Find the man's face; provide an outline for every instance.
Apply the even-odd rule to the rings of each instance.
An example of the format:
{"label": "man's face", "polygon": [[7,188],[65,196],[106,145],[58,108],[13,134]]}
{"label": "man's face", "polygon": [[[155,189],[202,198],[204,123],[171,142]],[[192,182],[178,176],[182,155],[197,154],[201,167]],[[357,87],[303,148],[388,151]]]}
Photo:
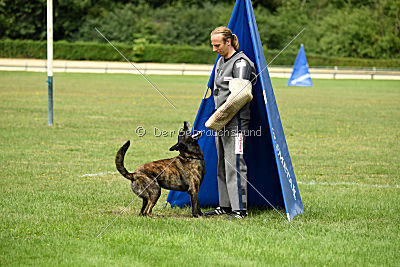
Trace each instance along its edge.
{"label": "man's face", "polygon": [[219,54],[223,57],[225,57],[227,54],[228,56],[229,48],[228,43],[230,43],[230,39],[228,39],[226,43],[225,41],[224,43],[222,34],[215,34],[211,36],[211,43],[213,48],[213,52],[217,52]]}

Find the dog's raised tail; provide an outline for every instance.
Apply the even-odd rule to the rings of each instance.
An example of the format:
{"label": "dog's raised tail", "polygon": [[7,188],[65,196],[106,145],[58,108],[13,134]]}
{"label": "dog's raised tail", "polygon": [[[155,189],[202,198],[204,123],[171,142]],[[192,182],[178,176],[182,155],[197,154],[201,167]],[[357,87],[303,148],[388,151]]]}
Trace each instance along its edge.
{"label": "dog's raised tail", "polygon": [[126,178],[130,180],[132,180],[132,178],[130,174],[124,166],[124,159],[126,152],[128,149],[130,145],[130,141],[128,140],[119,150],[116,155],[115,163],[116,165],[117,170]]}

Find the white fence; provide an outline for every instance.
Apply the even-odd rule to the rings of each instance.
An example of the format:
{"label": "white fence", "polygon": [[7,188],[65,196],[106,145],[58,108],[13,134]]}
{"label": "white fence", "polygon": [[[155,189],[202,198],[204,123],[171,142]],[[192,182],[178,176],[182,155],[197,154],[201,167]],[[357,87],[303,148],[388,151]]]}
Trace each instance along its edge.
{"label": "white fence", "polygon": [[[144,74],[177,75],[202,75],[209,76],[213,67],[212,65],[176,64],[142,63],[134,63],[134,67],[130,63],[120,62],[82,61],[81,61],[54,60],[53,65],[53,72],[73,72],[96,73],[124,73],[139,74],[135,67]],[[318,68],[310,68],[311,77],[318,79],[377,79],[400,80],[400,69],[394,70],[377,69],[373,68],[369,69],[343,68],[330,68],[320,67]],[[7,71],[22,71],[47,72],[47,60],[25,59],[0,59],[0,70]],[[289,78],[292,71],[292,67],[281,67],[273,66],[267,68],[271,77]]]}

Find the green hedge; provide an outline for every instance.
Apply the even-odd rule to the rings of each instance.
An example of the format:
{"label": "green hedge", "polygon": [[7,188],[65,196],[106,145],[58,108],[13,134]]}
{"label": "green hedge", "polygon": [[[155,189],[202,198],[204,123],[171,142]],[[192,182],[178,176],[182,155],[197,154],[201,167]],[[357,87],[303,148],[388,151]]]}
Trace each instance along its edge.
{"label": "green hedge", "polygon": [[[204,64],[213,64],[216,58],[216,54],[212,52],[211,47],[198,47],[150,44],[136,44],[135,46],[116,42],[115,46],[130,60],[137,62],[183,63]],[[78,42],[72,43],[64,41],[54,42],[54,59],[77,60],[123,61],[123,59],[113,47],[106,43],[98,43]],[[47,56],[47,46],[45,41],[17,40],[0,40],[0,57],[7,58],[32,58],[45,59]],[[307,59],[310,66],[334,66],[392,68],[400,68],[400,59],[385,60],[350,58],[336,58],[328,57],[312,54],[307,54]],[[284,65],[289,66],[293,65],[297,52],[295,51],[284,51],[273,61],[271,65]],[[268,50],[264,49],[267,63],[268,63],[280,52],[276,50]]]}
{"label": "green hedge", "polygon": [[[350,67],[373,68],[371,67],[382,68],[400,68],[400,59],[393,59],[389,60],[385,59],[374,59],[352,58],[328,57],[305,52],[309,66],[313,67],[322,66],[329,67],[333,66]],[[289,51],[284,51],[272,62],[272,66],[276,65],[280,65],[291,66],[293,65],[297,55],[297,52]],[[279,52],[278,50],[269,50],[265,53],[266,57],[267,63],[275,57]]]}
{"label": "green hedge", "polygon": [[[116,61],[120,61],[121,57],[109,44],[89,43],[85,43],[81,42],[71,43],[63,41],[54,42],[54,59],[77,60],[95,60]],[[30,58],[47,59],[47,41],[15,40],[0,40],[0,57],[7,58]],[[115,46],[124,54],[129,58],[131,58],[132,50],[131,46],[124,44],[116,44]]]}
{"label": "green hedge", "polygon": [[[150,62],[173,63],[187,63],[208,64],[213,63],[216,57],[208,47],[172,46],[167,46],[155,44],[139,44],[134,50],[134,46],[118,43],[114,46],[130,60],[137,62]],[[77,60],[93,60],[116,61],[121,61],[125,60],[121,56],[112,46],[107,43],[89,43],[79,42],[71,43],[64,41],[54,42],[54,59]],[[47,41],[17,40],[0,40],[0,57],[7,58],[34,58],[45,59],[47,56]]]}
{"label": "green hedge", "polygon": [[336,57],[338,58],[318,56],[311,54],[310,55],[306,54],[308,62],[310,66],[331,66],[354,67],[358,67],[369,68],[373,67],[380,68],[390,68],[394,69],[396,68],[400,68],[400,59],[375,59],[353,58],[344,58]]}
{"label": "green hedge", "polygon": [[174,63],[184,63],[207,64],[213,64],[217,56],[210,47],[200,47],[180,46],[170,45],[168,46],[156,44],[152,44],[150,45],[146,45],[144,48],[143,54],[139,61],[148,62]]}

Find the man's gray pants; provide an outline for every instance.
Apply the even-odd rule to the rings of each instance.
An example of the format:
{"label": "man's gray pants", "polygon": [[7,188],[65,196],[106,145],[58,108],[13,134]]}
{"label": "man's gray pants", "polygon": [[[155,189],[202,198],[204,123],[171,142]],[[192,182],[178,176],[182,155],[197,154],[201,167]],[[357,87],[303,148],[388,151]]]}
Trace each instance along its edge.
{"label": "man's gray pants", "polygon": [[243,142],[243,151],[244,151],[245,137],[249,127],[249,120],[240,119],[236,115],[224,128],[216,133],[216,139],[215,137],[218,159],[218,167],[217,176],[219,196],[219,205],[222,207],[230,207],[234,210],[247,210],[247,166],[244,159],[244,152],[242,154],[236,153],[235,148],[235,139],[238,138],[238,132],[242,132]]}

